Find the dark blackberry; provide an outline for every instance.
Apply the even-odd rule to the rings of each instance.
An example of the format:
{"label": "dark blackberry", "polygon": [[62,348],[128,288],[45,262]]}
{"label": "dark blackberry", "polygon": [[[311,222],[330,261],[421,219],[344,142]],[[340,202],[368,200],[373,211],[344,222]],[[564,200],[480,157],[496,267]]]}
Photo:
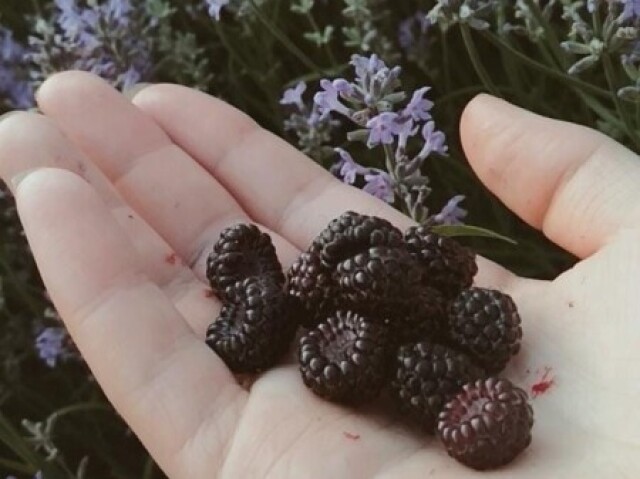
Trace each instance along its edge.
{"label": "dark blackberry", "polygon": [[447,322],[448,303],[439,291],[426,287],[418,291],[408,302],[396,307],[396,311],[403,311],[403,315],[387,315],[392,331],[399,344],[414,342],[419,339],[428,338],[433,341],[441,341],[445,339],[446,326]]}
{"label": "dark blackberry", "polygon": [[388,361],[387,332],[383,325],[356,313],[342,310],[338,310],[330,317],[301,338],[299,352],[300,370],[304,383],[318,395],[332,401],[346,403],[361,403],[374,398],[378,395],[387,377]]}
{"label": "dark blackberry", "polygon": [[287,297],[281,288],[268,279],[251,277],[228,288],[228,301],[223,307],[219,318],[210,325],[207,332],[206,342],[221,358],[232,371],[237,373],[262,371],[274,365],[283,354],[287,351],[295,333],[295,323],[291,315]]}
{"label": "dark blackberry", "polygon": [[213,290],[222,298],[227,294],[226,290],[237,282],[251,277],[270,278],[271,281],[280,286],[284,285],[284,275],[269,235],[260,231],[255,225],[243,224],[238,224],[225,229],[222,233],[207,261],[207,277]]}
{"label": "dark blackberry", "polygon": [[465,351],[479,361],[482,367],[492,374],[502,371],[512,356],[518,353],[522,336],[521,321],[517,308],[511,297],[499,291],[479,288],[470,288],[462,292],[455,300],[452,305],[449,318],[449,329],[448,334],[453,345]]}
{"label": "dark blackberry", "polygon": [[469,249],[461,245],[454,239],[438,235],[425,226],[416,226],[408,229],[404,236],[405,242],[409,250],[422,266],[424,284],[437,289],[450,298],[455,297],[461,290],[470,286],[478,270],[474,253]]}
{"label": "dark blackberry", "polygon": [[462,391],[446,405],[444,410],[439,415],[437,428],[439,436],[446,448],[449,455],[467,466],[479,470],[493,469],[509,463],[530,444],[533,421],[533,411],[528,402],[527,394],[505,379],[490,378],[486,380],[480,380],[464,385]]}
{"label": "dark blackberry", "polygon": [[314,241],[312,247],[318,250],[323,265],[330,269],[334,269],[338,263],[359,253],[369,248],[385,246],[392,248],[403,246],[402,233],[388,221],[381,218],[363,215],[353,212],[347,212],[331,221]]}
{"label": "dark blackberry", "polygon": [[291,301],[295,316],[300,325],[309,328],[314,327],[328,315],[335,307],[336,296],[334,283],[330,273],[322,265],[317,251],[311,250],[302,254],[287,272],[287,284],[286,289]]}
{"label": "dark blackberry", "polygon": [[473,364],[467,356],[450,348],[427,341],[400,346],[397,354],[395,375],[392,380],[390,390],[393,398],[401,412],[429,433],[434,433],[437,418],[447,402],[459,392],[464,384],[485,377],[484,372]]}
{"label": "dark blackberry", "polygon": [[420,281],[420,270],[412,257],[405,249],[384,247],[370,247],[338,263],[334,275],[341,299],[353,304],[370,303],[383,303],[403,299],[408,299],[419,289]]}

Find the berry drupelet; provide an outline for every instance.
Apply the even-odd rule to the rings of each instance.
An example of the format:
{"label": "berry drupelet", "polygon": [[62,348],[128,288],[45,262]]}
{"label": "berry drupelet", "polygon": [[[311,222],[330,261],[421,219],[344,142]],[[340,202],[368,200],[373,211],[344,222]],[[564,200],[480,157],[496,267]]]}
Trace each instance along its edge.
{"label": "berry drupelet", "polygon": [[479,470],[493,469],[507,464],[528,447],[531,441],[531,431],[533,424],[533,412],[525,392],[505,379],[490,378],[486,380],[480,380],[464,385],[462,391],[445,406],[438,419],[438,434],[450,456],[470,467]]}

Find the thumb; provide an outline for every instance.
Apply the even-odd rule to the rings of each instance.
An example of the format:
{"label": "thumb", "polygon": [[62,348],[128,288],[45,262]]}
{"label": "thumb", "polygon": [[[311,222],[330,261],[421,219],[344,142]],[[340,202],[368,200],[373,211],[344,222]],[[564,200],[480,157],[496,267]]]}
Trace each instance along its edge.
{"label": "thumb", "polygon": [[486,95],[480,95],[469,103],[462,116],[461,131],[463,147],[472,167],[485,185],[526,222],[541,230],[555,243],[580,257],[585,257],[593,253],[623,228],[640,225],[640,160],[635,154],[601,133],[582,126],[545,118],[516,107],[502,100]]}

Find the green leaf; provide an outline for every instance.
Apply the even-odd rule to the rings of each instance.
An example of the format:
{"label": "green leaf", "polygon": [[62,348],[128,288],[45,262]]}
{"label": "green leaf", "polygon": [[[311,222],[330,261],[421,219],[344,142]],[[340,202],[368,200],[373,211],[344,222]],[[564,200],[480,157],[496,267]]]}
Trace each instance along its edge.
{"label": "green leaf", "polygon": [[454,237],[483,237],[501,240],[514,245],[518,245],[516,241],[512,239],[487,229],[476,226],[468,225],[439,225],[432,227],[433,231],[443,236]]}

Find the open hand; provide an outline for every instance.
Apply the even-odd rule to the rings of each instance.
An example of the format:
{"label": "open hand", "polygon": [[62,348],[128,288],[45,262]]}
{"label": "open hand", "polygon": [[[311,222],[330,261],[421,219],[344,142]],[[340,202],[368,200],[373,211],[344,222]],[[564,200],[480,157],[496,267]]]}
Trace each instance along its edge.
{"label": "open hand", "polygon": [[[37,101],[44,115],[17,112],[0,123],[0,175],[14,183],[20,215],[44,281],[63,320],[105,393],[171,479],[248,478],[484,478],[451,460],[433,438],[418,436],[393,419],[336,406],[318,398],[305,388],[295,365],[283,365],[264,374],[246,392],[204,342],[205,330],[221,308],[205,281],[205,259],[222,229],[236,222],[255,222],[271,234],[285,269],[331,219],[348,210],[385,217],[404,230],[412,221],[379,200],[340,182],[282,140],[265,131],[240,112],[202,93],[172,85],[154,85],[138,93],[132,102],[92,75],[77,72],[55,75],[40,90]],[[524,345],[504,375],[532,393],[536,421],[531,446],[517,461],[490,476],[498,478],[636,478],[640,472],[640,253],[640,160],[632,153],[606,137],[588,129],[535,116],[485,95],[471,102],[462,118],[461,133],[466,152],[480,179],[514,211],[561,246],[584,259],[579,264],[549,283],[519,278],[483,259],[476,284],[501,289],[514,296],[523,317]]]}

